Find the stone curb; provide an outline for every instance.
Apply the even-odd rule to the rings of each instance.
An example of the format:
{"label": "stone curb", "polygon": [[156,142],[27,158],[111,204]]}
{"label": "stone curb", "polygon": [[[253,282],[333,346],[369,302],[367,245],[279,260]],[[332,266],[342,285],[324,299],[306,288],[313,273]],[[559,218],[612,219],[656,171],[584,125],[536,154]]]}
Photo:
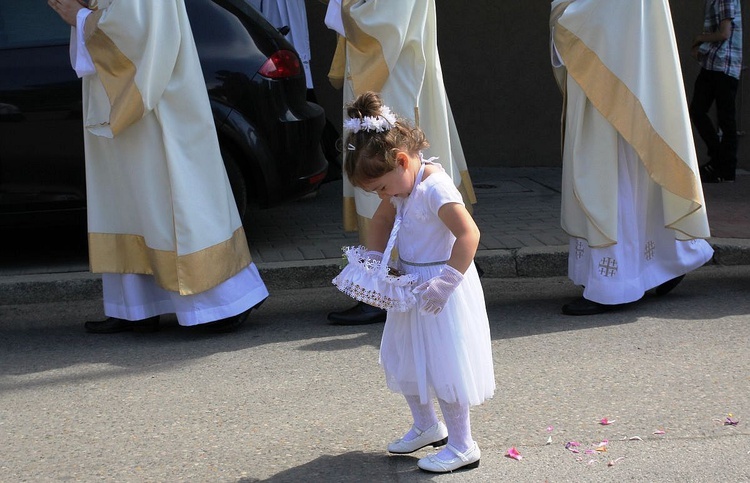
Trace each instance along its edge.
{"label": "stone curb", "polygon": [[[0,305],[16,305],[65,301],[87,300],[101,297],[101,276],[87,272],[45,274],[9,276],[0,277]],[[559,246],[525,248],[506,250],[481,250],[477,253],[476,262],[483,269],[485,278],[550,277],[567,275],[567,245]],[[258,267],[269,291],[302,288],[315,288],[331,286],[331,280],[341,269],[341,258],[309,261],[261,263]],[[750,265],[750,240],[740,239],[709,239],[715,251],[711,264],[728,266],[737,265]]]}

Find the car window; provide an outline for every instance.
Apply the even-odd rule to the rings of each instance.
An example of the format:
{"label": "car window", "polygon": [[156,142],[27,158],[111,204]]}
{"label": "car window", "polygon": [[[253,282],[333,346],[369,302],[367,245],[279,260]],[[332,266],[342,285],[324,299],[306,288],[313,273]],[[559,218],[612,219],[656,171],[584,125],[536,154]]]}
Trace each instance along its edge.
{"label": "car window", "polygon": [[46,1],[32,0],[0,0],[0,49],[68,44],[70,37],[70,26],[61,20],[58,14],[49,7]]}

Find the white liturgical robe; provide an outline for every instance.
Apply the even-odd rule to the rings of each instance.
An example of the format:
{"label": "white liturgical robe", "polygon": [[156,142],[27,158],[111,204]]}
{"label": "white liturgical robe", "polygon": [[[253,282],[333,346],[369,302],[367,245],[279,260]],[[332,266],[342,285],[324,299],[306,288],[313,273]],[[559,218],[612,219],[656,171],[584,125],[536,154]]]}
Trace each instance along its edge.
{"label": "white liturgical robe", "polygon": [[584,297],[599,303],[616,304],[639,300],[645,291],[702,265],[712,257],[712,250],[705,240],[710,234],[669,6],[666,0],[555,0],[551,5],[552,61],[558,83],[564,96],[563,131],[562,227],[572,237],[569,261],[569,275],[574,282],[585,286]]}
{"label": "white liturgical robe", "polygon": [[[468,209],[476,201],[463,151],[445,90],[437,45],[436,13],[434,0],[367,0],[331,0],[326,20],[329,26],[346,35],[346,67],[343,94],[344,106],[366,91],[378,92],[387,106],[395,113],[411,121],[425,132],[431,147],[423,152],[426,158],[435,156],[460,190]],[[344,228],[349,231],[359,230],[362,242],[366,239],[366,227],[381,201],[377,195],[352,186],[344,175]]]}
{"label": "white liturgical robe", "polygon": [[[112,274],[123,274],[115,284],[122,293],[107,314],[124,318],[142,318],[169,311],[169,307],[150,296],[130,296],[126,289],[164,292],[156,298],[200,296],[206,313],[185,319],[187,326],[241,313],[268,295],[252,261],[244,232],[222,160],[206,88],[183,0],[101,0],[89,2],[90,9],[79,12],[79,28],[73,28],[71,43],[72,64],[83,78],[83,106],[88,208],[89,250],[91,271],[105,274],[105,310],[108,302],[107,288],[112,286]],[[141,288],[136,281],[145,276],[152,280]],[[226,309],[209,306],[215,302]],[[81,67],[88,61],[94,68]]]}

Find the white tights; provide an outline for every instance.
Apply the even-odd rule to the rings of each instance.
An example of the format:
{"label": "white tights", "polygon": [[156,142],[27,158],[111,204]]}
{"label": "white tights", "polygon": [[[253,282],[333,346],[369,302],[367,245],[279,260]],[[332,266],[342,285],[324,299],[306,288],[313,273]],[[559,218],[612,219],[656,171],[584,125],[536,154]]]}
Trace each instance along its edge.
{"label": "white tights", "polygon": [[[420,404],[420,396],[404,396],[410,408],[414,422],[414,426],[421,431],[423,431],[428,429],[438,422],[438,420],[432,403],[424,404]],[[409,441],[415,438],[417,434],[414,429],[410,429],[403,438],[405,441]]]}
{"label": "white tights", "polygon": [[[448,403],[441,399],[437,399],[448,431],[448,443],[461,452],[465,452],[473,446],[473,441],[471,433],[469,406],[458,403]],[[419,396],[405,396],[413,417],[415,427],[422,431],[426,430],[438,422],[433,403],[421,404]],[[452,451],[444,449],[437,456],[442,459],[451,459],[455,457]],[[415,430],[411,429],[402,439],[408,441],[417,436]]]}

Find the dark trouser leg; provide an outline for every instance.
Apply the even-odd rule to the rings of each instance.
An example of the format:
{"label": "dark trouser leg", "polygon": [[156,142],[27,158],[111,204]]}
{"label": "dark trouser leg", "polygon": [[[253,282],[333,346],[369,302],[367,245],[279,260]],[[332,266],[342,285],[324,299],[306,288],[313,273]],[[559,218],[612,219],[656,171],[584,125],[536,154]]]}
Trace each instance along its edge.
{"label": "dark trouser leg", "polygon": [[735,177],[735,172],[737,164],[737,134],[736,111],[736,96],[738,84],[737,79],[722,73],[717,73],[715,96],[718,125],[721,130],[722,134],[718,155],[718,163],[716,167],[719,176],[725,179],[733,180]]}
{"label": "dark trouser leg", "polygon": [[717,130],[708,114],[709,110],[715,99],[715,90],[712,73],[708,70],[702,69],[695,82],[693,96],[690,105],[690,116],[700,136],[706,144],[711,162],[719,155],[720,147],[720,141],[717,132]]}

